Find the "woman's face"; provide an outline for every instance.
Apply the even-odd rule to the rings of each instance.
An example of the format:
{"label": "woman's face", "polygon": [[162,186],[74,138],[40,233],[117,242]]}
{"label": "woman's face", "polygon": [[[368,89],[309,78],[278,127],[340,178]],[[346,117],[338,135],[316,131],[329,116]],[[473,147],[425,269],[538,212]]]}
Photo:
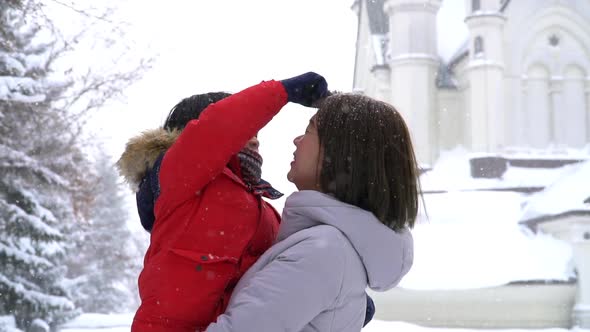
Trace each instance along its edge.
{"label": "woman's face", "polygon": [[294,143],[296,147],[294,154],[294,159],[291,163],[291,168],[287,176],[288,180],[296,185],[299,190],[319,190],[319,172],[321,167],[320,160],[321,151],[319,141],[316,125],[315,117],[312,117],[309,122],[304,135],[299,136],[294,139]]}

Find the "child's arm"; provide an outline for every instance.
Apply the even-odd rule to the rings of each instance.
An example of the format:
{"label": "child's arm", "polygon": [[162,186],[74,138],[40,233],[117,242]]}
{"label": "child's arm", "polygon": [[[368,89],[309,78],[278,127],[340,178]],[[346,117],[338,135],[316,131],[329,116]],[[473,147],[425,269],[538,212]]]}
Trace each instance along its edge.
{"label": "child's arm", "polygon": [[224,169],[230,158],[241,150],[249,139],[268,123],[288,101],[308,106],[325,97],[329,94],[326,81],[322,76],[311,72],[284,80],[263,82],[224,99],[207,107],[197,120],[190,121],[177,140],[167,152],[162,162],[160,176],[161,192],[166,194],[173,202],[180,203],[201,189]]}
{"label": "child's arm", "polygon": [[194,195],[223,170],[231,157],[239,152],[250,138],[254,136],[260,129],[270,121],[287,102],[287,94],[282,84],[277,81],[268,81],[249,88],[211,105],[204,110],[199,119],[189,122],[176,141],[166,153],[162,162],[160,174],[161,192],[173,201],[179,203]]}

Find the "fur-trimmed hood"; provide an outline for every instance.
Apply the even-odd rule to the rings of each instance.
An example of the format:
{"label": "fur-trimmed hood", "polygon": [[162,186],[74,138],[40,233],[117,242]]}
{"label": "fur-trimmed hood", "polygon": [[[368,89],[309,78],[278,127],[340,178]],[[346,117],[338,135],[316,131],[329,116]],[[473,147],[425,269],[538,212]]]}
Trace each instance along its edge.
{"label": "fur-trimmed hood", "polygon": [[152,169],[157,158],[171,146],[175,142],[181,131],[174,131],[170,132],[161,128],[146,131],[132,138],[127,142],[125,150],[116,164],[119,172],[130,185],[133,190],[137,191],[142,180],[148,171]]}

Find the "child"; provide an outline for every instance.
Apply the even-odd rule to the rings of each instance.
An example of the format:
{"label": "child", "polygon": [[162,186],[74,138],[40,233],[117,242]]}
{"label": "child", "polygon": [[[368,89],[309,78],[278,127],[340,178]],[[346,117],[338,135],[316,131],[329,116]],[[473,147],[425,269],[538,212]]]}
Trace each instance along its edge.
{"label": "child", "polygon": [[418,176],[416,160],[407,127],[399,113],[390,105],[361,95],[340,94],[327,97],[310,121],[305,134],[294,139],[296,148],[288,179],[300,189],[287,199],[277,241],[246,273],[235,288],[226,311],[206,331],[273,331],[360,331],[363,323],[366,301],[365,290],[367,286],[377,291],[384,291],[394,287],[409,270],[413,260],[413,242],[409,230],[414,224],[418,206]]}
{"label": "child", "polygon": [[276,239],[280,216],[261,197],[259,164],[263,161],[258,157],[256,134],[289,101],[308,106],[328,95],[327,84],[323,77],[314,73],[307,73],[287,80],[263,82],[231,96],[221,96],[201,113],[188,116],[197,119],[186,123],[184,106],[197,101],[188,100],[173,109],[163,130],[147,133],[131,140],[118,165],[124,176],[139,190],[138,205],[144,227],[152,232],[150,245],[144,259],[144,267],[139,278],[139,289],[142,302],[134,318],[132,331],[189,331],[202,330],[224,311],[234,287],[242,275]]}

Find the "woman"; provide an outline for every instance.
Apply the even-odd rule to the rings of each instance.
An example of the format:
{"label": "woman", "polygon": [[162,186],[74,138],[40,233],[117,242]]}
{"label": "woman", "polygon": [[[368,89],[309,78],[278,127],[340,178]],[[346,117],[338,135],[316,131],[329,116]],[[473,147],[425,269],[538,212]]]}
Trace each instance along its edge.
{"label": "woman", "polygon": [[[256,134],[289,101],[308,106],[328,95],[327,84],[323,77],[314,73],[307,73],[287,80],[264,82],[212,103],[194,120],[189,121],[182,131],[166,130],[147,133],[130,141],[118,164],[122,174],[134,185],[134,189],[144,188],[137,197],[142,216],[142,224],[151,231],[150,245],[144,259],[144,267],[139,278],[141,304],[133,320],[132,331],[189,331],[202,330],[224,310],[235,285],[242,275],[276,239],[280,216],[261,197],[268,188],[259,182],[258,160]],[[173,110],[166,123],[184,122]],[[153,209],[146,209],[152,203]]]}
{"label": "woman", "polygon": [[235,288],[226,312],[206,329],[211,332],[229,331],[360,331],[364,320],[366,302],[365,287],[383,291],[394,287],[409,270],[413,260],[413,242],[409,230],[414,224],[418,206],[418,175],[416,161],[408,129],[399,113],[390,105],[361,95],[341,94],[327,97],[310,121],[305,134],[294,139],[296,148],[288,177],[299,189],[287,199],[277,241],[246,273]]}

